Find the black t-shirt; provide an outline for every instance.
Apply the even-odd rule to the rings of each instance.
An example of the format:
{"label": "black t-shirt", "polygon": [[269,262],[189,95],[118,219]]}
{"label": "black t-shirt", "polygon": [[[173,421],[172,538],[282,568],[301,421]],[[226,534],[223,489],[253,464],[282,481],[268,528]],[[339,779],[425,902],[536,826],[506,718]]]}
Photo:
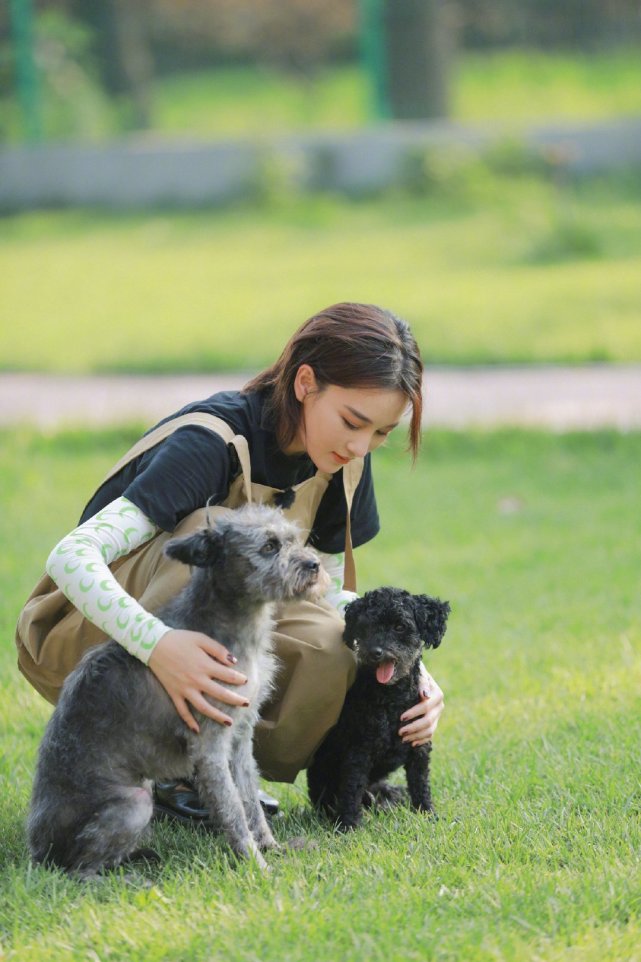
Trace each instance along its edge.
{"label": "black t-shirt", "polygon": [[[178,429],[166,439],[124,467],[118,474],[101,486],[86,506],[80,521],[84,522],[118,497],[125,496],[161,529],[171,532],[185,516],[209,503],[220,503],[226,498],[231,482],[241,472],[235,451],[209,429],[198,426],[187,426]],[[197,412],[204,412],[221,418],[248,441],[253,482],[281,489],[286,489],[314,475],[317,470],[307,454],[288,456],[279,449],[264,392],[242,393],[228,390],[188,405],[170,417]],[[319,506],[308,542],[319,550],[328,553],[342,552],[345,546],[346,503],[341,468],[333,476]],[[351,516],[352,543],[355,548],[372,539],[380,529],[371,471],[370,455],[366,455],[362,479],[354,495]]]}

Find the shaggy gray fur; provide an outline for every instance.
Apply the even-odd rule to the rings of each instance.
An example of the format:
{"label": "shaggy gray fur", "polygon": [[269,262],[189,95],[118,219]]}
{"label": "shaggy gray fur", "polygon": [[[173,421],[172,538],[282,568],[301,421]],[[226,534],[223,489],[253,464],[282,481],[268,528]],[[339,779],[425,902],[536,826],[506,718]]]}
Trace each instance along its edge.
{"label": "shaggy gray fur", "polygon": [[276,662],[271,650],[273,604],[311,592],[324,576],[316,553],[300,544],[300,532],[277,509],[250,505],[216,520],[215,526],[167,543],[166,554],[196,568],[188,584],[158,615],[168,626],[201,631],[225,645],[238,660],[237,667],[248,679],[246,686],[232,688],[247,696],[251,707],[235,707],[208,699],[235,720],[228,728],[196,712],[201,734],[193,734],[179,717],[168,695],[150,670],[113,640],[91,649],[67,679],[40,746],[28,824],[29,847],[34,861],[51,863],[84,876],[121,864],[133,854],[153,814],[150,779],[185,778],[195,773],[199,794],[238,857],[254,857],[262,869],[266,864],[260,852],[277,846],[258,800],[258,773],[252,751],[253,731],[261,705],[270,691]]}

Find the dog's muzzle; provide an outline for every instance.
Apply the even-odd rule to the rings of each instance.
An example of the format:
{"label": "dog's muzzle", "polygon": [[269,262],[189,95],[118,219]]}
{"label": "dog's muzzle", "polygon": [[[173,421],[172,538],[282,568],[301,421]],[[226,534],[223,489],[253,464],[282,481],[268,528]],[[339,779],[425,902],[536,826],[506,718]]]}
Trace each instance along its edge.
{"label": "dog's muzzle", "polygon": [[301,552],[291,553],[286,560],[286,565],[289,570],[289,584],[292,597],[304,596],[316,599],[321,597],[329,587],[331,583],[329,577],[322,566],[317,555],[308,549]]}
{"label": "dog's muzzle", "polygon": [[389,655],[384,649],[378,647],[366,651],[362,651],[362,661],[375,671],[377,681],[381,684],[388,684],[392,682],[395,675],[397,660]]}
{"label": "dog's muzzle", "polygon": [[307,569],[310,578],[309,585],[305,592],[306,596],[312,600],[317,600],[323,597],[326,593],[331,585],[331,579],[323,567],[318,559],[314,559],[314,562],[307,562]]}

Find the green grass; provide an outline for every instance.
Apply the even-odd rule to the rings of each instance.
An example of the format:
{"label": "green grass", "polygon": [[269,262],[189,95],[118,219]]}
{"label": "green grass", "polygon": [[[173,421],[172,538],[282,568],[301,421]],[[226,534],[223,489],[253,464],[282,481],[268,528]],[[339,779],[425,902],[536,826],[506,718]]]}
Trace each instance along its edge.
{"label": "green grass", "polygon": [[[323,68],[307,79],[261,66],[225,67],[159,78],[152,86],[151,131],[157,134],[211,138],[281,134],[295,130],[350,129],[373,121],[372,96],[364,70],[356,65]],[[641,108],[641,92],[638,81],[639,45],[589,53],[511,49],[482,53],[460,51],[455,58],[450,78],[452,119],[466,121],[499,121],[517,124],[553,119],[590,121],[616,116],[638,115]],[[127,131],[132,119],[126,103],[110,101],[90,76],[76,73],[71,97],[68,91],[69,80],[64,63],[54,62],[50,79],[42,78],[44,127],[47,138],[102,140]],[[14,143],[21,138],[20,112],[15,98],[3,98],[0,137]]]}
{"label": "green grass", "polygon": [[577,54],[562,52],[550,53],[515,49],[486,54],[467,53],[462,60],[454,88],[453,115],[463,120],[543,121],[551,119],[588,120],[623,115],[637,115],[641,109],[641,91],[637,82],[639,53],[635,47],[616,51]]}
{"label": "green grass", "polygon": [[[264,68],[229,68],[170,77],[156,82],[152,126],[157,131],[170,134],[186,133],[208,137],[267,134],[306,129],[343,129],[362,125],[372,118],[370,96],[364,71],[355,66],[323,70],[309,82]],[[591,54],[513,50],[482,54],[463,52],[457,57],[451,80],[452,115],[454,120],[475,121],[496,120],[521,123],[552,119],[593,120],[614,116],[638,114],[641,109],[641,92],[638,81],[639,50],[635,47]]]}
{"label": "green grass", "polygon": [[396,441],[374,457],[383,532],[357,553],[361,590],[385,582],[436,593],[451,600],[453,612],[445,642],[427,661],[446,693],[447,707],[434,743],[434,788],[441,820],[433,825],[407,811],[368,817],[362,831],[349,838],[335,837],[316,824],[305,803],[303,785],[277,786],[287,817],[275,828],[279,836],[306,835],[319,847],[275,859],[270,879],[262,879],[248,866],[232,869],[219,842],[181,828],[155,828],[155,842],[166,864],[146,873],[154,888],[126,884],[117,876],[97,887],[83,887],[54,873],[28,867],[22,829],[36,749],[49,709],[16,673],[11,638],[16,614],[54,540],[74,523],[88,492],[138,432],[118,431],[104,434],[63,434],[46,439],[30,433],[4,433],[0,447],[0,531],[5,548],[0,564],[2,772],[3,802],[0,817],[0,929],[5,959],[26,962],[68,960],[240,960],[424,960],[480,962],[621,962],[641,958],[641,789],[638,764],[638,727],[641,681],[638,466],[641,461],[641,434],[548,435],[531,432],[429,434],[418,467],[412,472]]}
{"label": "green grass", "polygon": [[348,128],[366,123],[368,116],[368,94],[365,76],[358,67],[348,67],[323,71],[309,82],[266,68],[240,67],[181,74],[157,81],[155,88],[153,119],[153,129],[166,134],[187,133],[209,137],[246,135],[250,133],[274,134],[291,130]]}
{"label": "green grass", "polygon": [[383,198],[355,202],[326,196],[280,196],[261,206],[220,210],[119,215],[87,211],[21,213],[0,219],[0,268],[3,316],[10,321],[0,326],[0,368],[58,371],[198,371],[258,368],[272,362],[293,330],[313,312],[343,299],[379,303],[409,319],[428,363],[459,363],[628,361],[641,359],[641,321],[638,278],[641,274],[641,200],[638,177],[596,180],[558,186],[537,176],[501,176],[488,166],[466,157],[448,155],[432,163],[432,182],[419,183],[422,195],[399,190]]}

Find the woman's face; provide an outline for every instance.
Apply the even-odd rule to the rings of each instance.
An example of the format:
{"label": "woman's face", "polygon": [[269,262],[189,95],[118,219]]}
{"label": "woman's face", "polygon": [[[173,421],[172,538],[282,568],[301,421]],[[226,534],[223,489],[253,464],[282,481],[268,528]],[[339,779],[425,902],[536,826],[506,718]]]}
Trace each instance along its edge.
{"label": "woman's face", "polygon": [[312,367],[303,364],[299,369],[294,386],[297,398],[303,406],[298,434],[285,453],[292,454],[306,452],[318,469],[331,474],[354,458],[363,456],[382,444],[389,433],[399,422],[408,404],[407,397],[399,390],[356,388],[347,388],[331,385],[319,390]]}

